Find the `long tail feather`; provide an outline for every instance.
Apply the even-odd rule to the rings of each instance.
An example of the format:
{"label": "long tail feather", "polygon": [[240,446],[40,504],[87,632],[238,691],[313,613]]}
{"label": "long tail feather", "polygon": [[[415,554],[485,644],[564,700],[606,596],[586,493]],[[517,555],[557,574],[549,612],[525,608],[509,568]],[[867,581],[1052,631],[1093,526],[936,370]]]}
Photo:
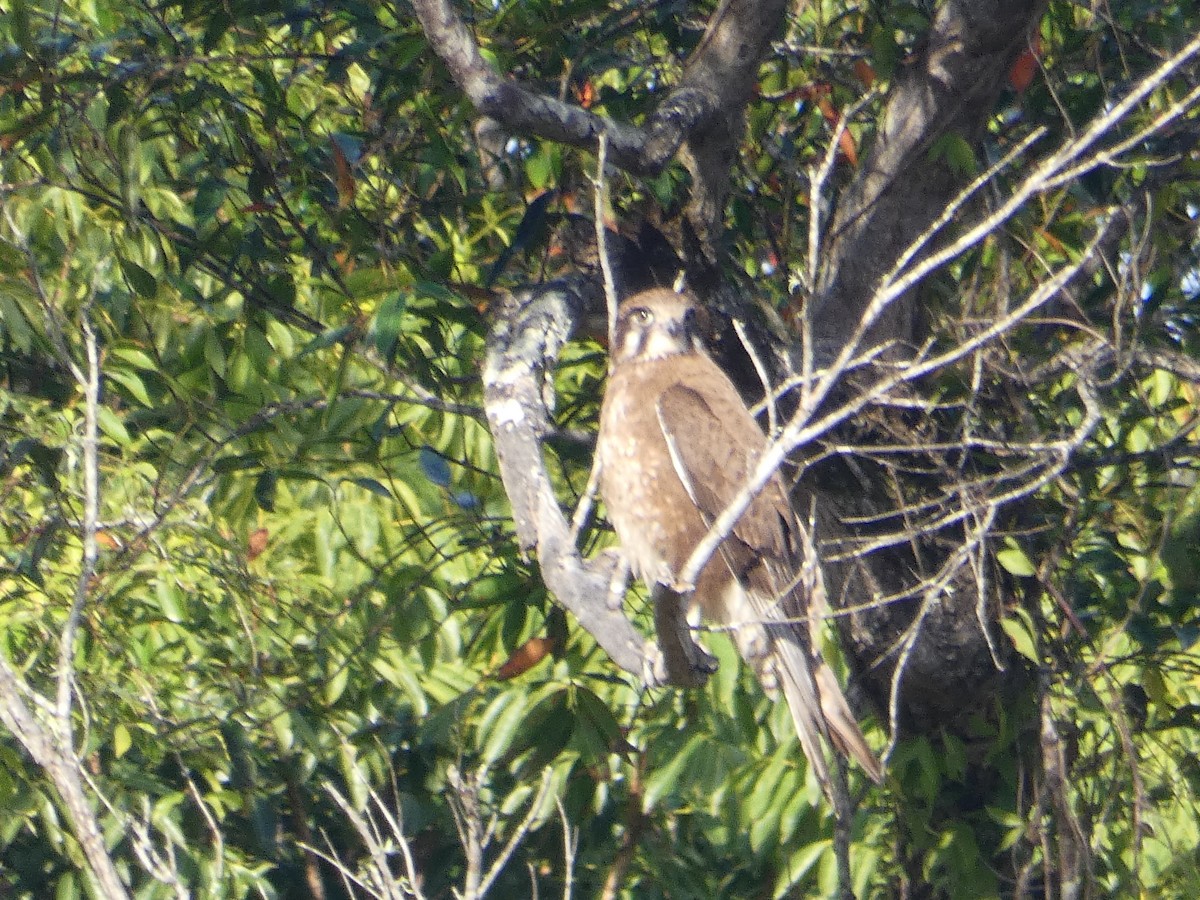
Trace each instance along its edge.
{"label": "long tail feather", "polygon": [[814,675],[822,711],[832,742],[843,755],[854,760],[876,784],[882,783],[884,775],[882,765],[867,744],[864,736],[832,671],[826,663],[819,661]]}
{"label": "long tail feather", "polygon": [[868,745],[832,670],[806,643],[808,628],[785,618],[776,601],[750,589],[745,595],[758,620],[765,626],[773,668],[783,690],[803,750],[820,782],[828,789],[829,770],[824,748],[830,744],[845,756],[855,761],[876,784],[883,781],[883,767]]}

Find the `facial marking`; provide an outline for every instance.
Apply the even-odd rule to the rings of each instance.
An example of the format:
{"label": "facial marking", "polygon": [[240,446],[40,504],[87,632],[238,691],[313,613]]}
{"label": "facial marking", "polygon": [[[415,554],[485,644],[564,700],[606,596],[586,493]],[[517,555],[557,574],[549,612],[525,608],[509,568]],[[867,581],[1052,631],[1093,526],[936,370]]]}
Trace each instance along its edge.
{"label": "facial marking", "polygon": [[699,349],[693,326],[693,311],[688,305],[681,303],[661,303],[652,307],[642,305],[633,307],[623,312],[618,325],[618,346],[620,358],[648,360],[658,359]]}

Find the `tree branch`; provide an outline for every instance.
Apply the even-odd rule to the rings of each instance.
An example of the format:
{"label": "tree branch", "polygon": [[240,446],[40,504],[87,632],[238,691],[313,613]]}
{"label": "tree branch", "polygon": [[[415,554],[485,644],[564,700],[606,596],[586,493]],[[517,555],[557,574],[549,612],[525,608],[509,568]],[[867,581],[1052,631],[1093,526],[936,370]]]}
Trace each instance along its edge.
{"label": "tree branch", "polygon": [[703,37],[686,66],[679,84],[668,93],[642,127],[619,123],[505,78],[484,58],[473,35],[448,0],[413,0],[412,5],[428,40],[477,111],[514,133],[527,134],[577,147],[596,148],[602,135],[612,164],[637,175],[657,175],[685,145],[684,161],[694,178],[689,218],[712,263],[721,233],[730,172],[744,128],[744,108],[753,95],[759,64],[782,25],[786,0],[722,0]]}
{"label": "tree branch", "polygon": [[[916,61],[898,68],[875,141],[855,179],[841,199],[825,242],[822,270],[817,273],[813,329],[819,356],[829,356],[829,348],[840,349],[871,298],[878,282],[915,233],[919,233],[940,214],[955,187],[955,177],[944,159],[929,152],[941,137],[955,132],[971,143],[989,118],[1012,58],[1027,41],[1028,32],[1042,14],[1046,0],[952,0],[940,7]],[[913,336],[911,294],[904,301],[893,305],[876,321],[868,338],[872,344],[885,340],[909,341]]]}
{"label": "tree branch", "polygon": [[449,69],[451,75],[478,112],[495,120],[512,132],[532,135],[577,147],[594,147],[601,134],[605,135],[613,163],[632,172],[650,172],[660,170],[673,153],[673,149],[657,165],[648,167],[641,157],[647,134],[643,130],[619,124],[569,103],[547,96],[504,77],[483,58],[475,39],[449,0],[413,0],[412,6],[432,47]]}
{"label": "tree branch", "polygon": [[601,560],[583,561],[575,548],[570,527],[558,503],[542,457],[541,442],[554,429],[548,414],[553,405],[553,371],[559,352],[588,307],[601,303],[596,285],[582,279],[527,288],[507,297],[490,334],[483,378],[486,415],[495,444],[502,481],[512,506],[519,543],[524,551],[535,550],[545,584],[561,605],[571,612],[620,667],[641,676],[651,671],[644,641],[621,610],[625,583],[614,586],[612,565]]}

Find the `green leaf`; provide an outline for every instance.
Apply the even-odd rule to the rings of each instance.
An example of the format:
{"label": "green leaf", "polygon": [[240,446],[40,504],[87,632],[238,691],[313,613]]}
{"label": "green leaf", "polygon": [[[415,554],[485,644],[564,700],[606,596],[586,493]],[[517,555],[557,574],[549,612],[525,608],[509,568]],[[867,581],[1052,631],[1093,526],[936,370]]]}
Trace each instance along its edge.
{"label": "green leaf", "polygon": [[129,749],[132,743],[130,734],[127,728],[124,724],[117,724],[114,730],[113,737],[113,752],[115,757],[121,759]]}
{"label": "green leaf", "polygon": [[349,666],[342,663],[325,683],[325,702],[332,707],[342,696],[349,682]]}
{"label": "green leaf", "polygon": [[100,431],[111,440],[121,446],[128,446],[131,442],[131,437],[125,426],[117,415],[108,406],[100,406],[97,411],[97,421]]}
{"label": "green leaf", "polygon": [[698,732],[691,735],[683,747],[667,760],[666,764],[660,766],[647,778],[643,804],[644,811],[648,812],[661,805],[665,798],[674,795],[679,791],[682,777],[689,769],[696,754],[707,752],[707,746],[711,738],[704,734]]}
{"label": "green leaf", "polygon": [[55,896],[55,900],[77,900],[81,897],[79,886],[74,873],[70,871],[66,871],[58,880]]}
{"label": "green leaf", "polygon": [[243,344],[247,356],[257,373],[264,376],[269,376],[273,362],[277,357],[274,349],[267,340],[266,336],[260,329],[251,326],[246,329],[243,336]]}
{"label": "green leaf", "polygon": [[593,692],[581,686],[573,691],[573,698],[580,716],[596,732],[605,748],[610,752],[619,748],[623,742],[622,728],[613,713],[611,707]]}
{"label": "green leaf", "polygon": [[128,363],[135,368],[146,371],[158,371],[160,367],[157,363],[149,354],[142,350],[131,346],[115,346],[110,348],[108,352],[110,356]]}
{"label": "green leaf", "polygon": [[404,657],[402,652],[395,650],[375,658],[372,662],[373,669],[391,684],[402,689],[411,701],[415,714],[424,716],[428,711],[428,700],[413,669],[412,663]]}
{"label": "green leaf", "polygon": [[1032,619],[1027,611],[1018,607],[1013,610],[1011,614],[1002,618],[1000,623],[1005,632],[1013,642],[1015,648],[1020,654],[1036,664],[1040,664],[1040,655],[1037,650],[1036,631]]}
{"label": "green leaf", "polygon": [[406,306],[406,295],[396,293],[384,300],[377,311],[373,321],[371,330],[376,348],[386,361],[390,364],[394,357],[399,337],[402,331],[403,317]]}
{"label": "green leaf", "polygon": [[556,146],[544,143],[540,143],[537,151],[530,155],[525,163],[525,172],[531,186],[540,191],[546,189],[550,184],[561,165],[561,158]]}
{"label": "green leaf", "polygon": [[258,467],[262,461],[262,453],[249,453],[241,455],[222,457],[214,461],[212,468],[215,473],[221,474]]}
{"label": "green leaf", "polygon": [[895,30],[881,24],[875,26],[872,30],[870,40],[874,65],[877,75],[885,80],[891,78],[901,57],[901,50],[895,41]]}
{"label": "green leaf", "polygon": [[302,357],[314,352],[331,347],[345,340],[354,330],[354,325],[347,324],[339,327],[327,329],[307,343],[301,350],[298,356]]}
{"label": "green leaf", "polygon": [[935,160],[940,159],[944,160],[952,172],[960,176],[971,176],[977,174],[978,166],[974,150],[970,144],[959,134],[952,132],[948,132],[936,140],[930,149],[930,158]]}
{"label": "green leaf", "polygon": [[155,583],[155,592],[159,608],[166,619],[177,624],[183,622],[185,617],[185,609],[182,592],[179,587],[163,579],[158,579]]}
{"label": "green leaf", "polygon": [[1016,543],[1009,539],[1007,546],[996,554],[997,562],[1009,573],[1018,577],[1031,577],[1036,574],[1036,568],[1032,562],[1025,553]]}
{"label": "green leaf", "polygon": [[527,719],[528,709],[525,696],[515,690],[505,690],[496,697],[485,711],[480,722],[477,742],[484,762],[488,764],[496,762],[509,751],[515,738]]}
{"label": "green leaf", "polygon": [[781,867],[774,886],[772,897],[776,900],[789,896],[792,888],[800,882],[826,854],[832,853],[832,840],[824,839],[796,849]]}
{"label": "green leaf", "polygon": [[28,319],[21,308],[4,292],[0,290],[0,334],[12,347],[28,354],[34,345],[34,331],[31,327]]}
{"label": "green leaf", "polygon": [[278,474],[272,471],[264,471],[259,476],[255,485],[254,494],[256,503],[264,510],[268,512],[274,512],[278,480]]}
{"label": "green leaf", "polygon": [[220,338],[214,330],[208,330],[205,336],[204,347],[205,360],[216,375],[223,378],[226,373],[227,360],[225,351]]}
{"label": "green leaf", "polygon": [[109,379],[123,386],[133,398],[143,405],[148,407],[153,405],[144,383],[140,377],[130,372],[113,371],[108,374]]}
{"label": "green leaf", "polygon": [[375,479],[364,477],[357,477],[350,480],[352,483],[378,496],[389,500],[393,499],[391,492],[387,487]]}
{"label": "green leaf", "polygon": [[36,51],[32,34],[29,13],[24,0],[15,0],[9,5],[8,18],[8,25],[14,40],[21,49],[31,54]]}
{"label": "green leaf", "polygon": [[193,216],[198,227],[211,220],[224,201],[228,190],[227,186],[223,181],[216,178],[208,178],[201,182],[197,189],[193,202]]}
{"label": "green leaf", "polygon": [[146,298],[153,298],[157,295],[158,283],[154,276],[139,265],[118,254],[118,264],[126,280],[135,293]]}

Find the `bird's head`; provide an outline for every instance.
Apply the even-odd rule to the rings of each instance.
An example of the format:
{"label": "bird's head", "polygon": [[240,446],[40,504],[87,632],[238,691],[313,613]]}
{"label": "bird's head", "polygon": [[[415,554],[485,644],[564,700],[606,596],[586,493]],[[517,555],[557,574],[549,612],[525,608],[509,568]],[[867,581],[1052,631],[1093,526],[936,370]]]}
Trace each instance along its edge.
{"label": "bird's head", "polygon": [[642,292],[626,299],[619,308],[615,332],[615,351],[617,361],[634,360],[645,361],[694,352],[703,352],[697,308],[689,296],[665,289]]}

